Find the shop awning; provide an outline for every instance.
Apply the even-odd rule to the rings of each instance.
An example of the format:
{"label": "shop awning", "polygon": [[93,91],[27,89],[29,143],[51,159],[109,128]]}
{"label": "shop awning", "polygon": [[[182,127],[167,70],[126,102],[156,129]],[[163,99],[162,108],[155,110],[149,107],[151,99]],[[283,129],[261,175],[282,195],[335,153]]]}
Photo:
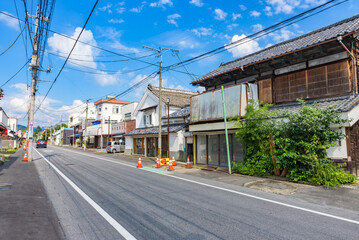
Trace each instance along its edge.
{"label": "shop awning", "polygon": [[122,138],[124,136],[122,135],[117,135],[113,136],[113,138]]}

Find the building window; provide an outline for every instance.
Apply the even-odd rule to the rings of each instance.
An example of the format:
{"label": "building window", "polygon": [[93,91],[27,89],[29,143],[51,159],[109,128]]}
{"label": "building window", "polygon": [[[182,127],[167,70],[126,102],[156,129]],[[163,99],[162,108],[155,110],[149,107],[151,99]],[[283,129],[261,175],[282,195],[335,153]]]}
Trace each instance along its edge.
{"label": "building window", "polygon": [[119,107],[117,106],[112,108],[112,113],[114,114],[118,114],[119,112]]}
{"label": "building window", "polygon": [[125,120],[130,120],[131,118],[131,113],[126,113],[125,116]]}
{"label": "building window", "polygon": [[98,111],[101,112],[102,108],[100,107],[98,107]]}
{"label": "building window", "polygon": [[211,165],[218,165],[218,149],[219,151],[218,144],[218,135],[209,135],[208,138],[208,164]]}
{"label": "building window", "polygon": [[146,115],[143,116],[144,125],[146,125]]}
{"label": "building window", "polygon": [[144,153],[144,148],[143,143],[144,145],[144,139],[142,138],[135,138],[134,141],[134,153],[136,154],[143,155]]}

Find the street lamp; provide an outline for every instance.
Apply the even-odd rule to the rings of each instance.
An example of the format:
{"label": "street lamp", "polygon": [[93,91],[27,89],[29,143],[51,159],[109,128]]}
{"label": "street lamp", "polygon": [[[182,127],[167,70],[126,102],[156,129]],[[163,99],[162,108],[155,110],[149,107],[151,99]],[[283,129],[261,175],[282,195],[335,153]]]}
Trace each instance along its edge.
{"label": "street lamp", "polygon": [[168,150],[168,159],[170,156],[170,147],[169,142],[170,144],[169,137],[170,137],[169,132],[169,110],[170,98],[167,98],[167,105],[168,109],[167,120],[167,132],[168,140],[167,138]]}

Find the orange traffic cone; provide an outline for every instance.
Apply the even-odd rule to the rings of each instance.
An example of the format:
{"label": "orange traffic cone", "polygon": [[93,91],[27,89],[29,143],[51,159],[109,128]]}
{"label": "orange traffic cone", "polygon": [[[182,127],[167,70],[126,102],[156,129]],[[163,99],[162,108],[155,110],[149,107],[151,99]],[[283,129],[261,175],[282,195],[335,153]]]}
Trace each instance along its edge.
{"label": "orange traffic cone", "polygon": [[192,168],[189,160],[189,157],[187,157],[187,161],[186,168]]}
{"label": "orange traffic cone", "polygon": [[157,157],[156,162],[156,168],[160,168],[161,167],[159,157]]}
{"label": "orange traffic cone", "polygon": [[140,155],[139,158],[137,168],[142,168],[142,164],[141,157]]}
{"label": "orange traffic cone", "polygon": [[172,164],[172,160],[169,161],[169,166],[168,171],[173,171],[174,169]]}
{"label": "orange traffic cone", "polygon": [[172,157],[172,162],[173,166],[176,166],[176,162],[173,154]]}
{"label": "orange traffic cone", "polygon": [[23,161],[28,161],[27,154],[27,153],[26,151],[23,159]]}
{"label": "orange traffic cone", "polygon": [[24,145],[23,148],[24,151],[26,151],[26,145]]}

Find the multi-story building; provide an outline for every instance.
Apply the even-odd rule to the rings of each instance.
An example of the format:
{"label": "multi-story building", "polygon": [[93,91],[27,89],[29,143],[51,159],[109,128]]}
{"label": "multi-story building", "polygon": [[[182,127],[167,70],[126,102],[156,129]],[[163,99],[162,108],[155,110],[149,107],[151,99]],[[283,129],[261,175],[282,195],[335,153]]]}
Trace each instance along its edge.
{"label": "multi-story building", "polygon": [[[358,68],[357,64],[359,44],[359,15],[353,17],[296,38],[283,42],[230,62],[222,64],[216,69],[195,80],[192,85],[205,87],[206,91],[192,98],[191,103],[190,130],[194,136],[194,155],[196,163],[220,166],[227,166],[227,155],[225,145],[224,124],[221,87],[224,86],[224,92],[228,118],[233,117],[243,117],[249,99],[257,100],[263,103],[270,103],[274,105],[271,109],[298,111],[301,105],[297,102],[298,98],[304,99],[308,104],[315,102],[322,108],[330,106],[336,106],[336,110],[341,111],[343,118],[351,120],[346,126],[332,126],[347,135],[337,146],[328,149],[328,154],[331,159],[339,159],[347,162],[355,173],[359,164],[359,121]],[[235,125],[230,122],[228,126],[229,130],[230,154],[231,161],[241,161],[243,154],[243,146],[239,145],[234,134],[236,130]]]}
{"label": "multi-story building", "polygon": [[101,147],[103,148],[106,147],[107,143],[111,138],[111,136],[116,136],[116,138],[123,138],[123,136],[119,136],[126,132],[119,131],[121,127],[126,128],[126,122],[134,120],[133,112],[136,107],[138,103],[134,102],[131,103],[128,101],[117,100],[113,97],[109,96],[105,99],[100,99],[94,103],[95,109],[95,119],[96,120],[92,121],[92,126],[88,127],[84,134],[88,139],[88,146],[96,148]]}
{"label": "multi-story building", "polygon": [[[159,101],[159,88],[150,84],[149,83],[134,113],[136,120],[136,129],[124,135],[126,139],[125,153],[153,157],[157,156],[158,150],[158,142],[159,124],[162,120],[161,152],[163,157],[174,155],[176,159],[185,159],[185,139],[184,134],[186,126],[183,116],[177,115],[174,117],[170,114],[180,111],[189,105],[191,96],[198,94],[195,92],[176,89],[162,88],[162,109],[160,110],[158,105]],[[171,119],[169,127],[167,125],[167,119],[162,119],[162,117],[167,116],[169,113]],[[161,119],[158,118],[158,112],[161,112]],[[168,127],[169,129],[169,139],[168,136]]]}

